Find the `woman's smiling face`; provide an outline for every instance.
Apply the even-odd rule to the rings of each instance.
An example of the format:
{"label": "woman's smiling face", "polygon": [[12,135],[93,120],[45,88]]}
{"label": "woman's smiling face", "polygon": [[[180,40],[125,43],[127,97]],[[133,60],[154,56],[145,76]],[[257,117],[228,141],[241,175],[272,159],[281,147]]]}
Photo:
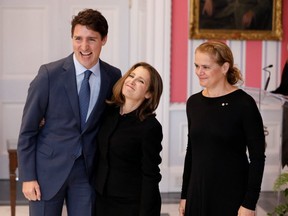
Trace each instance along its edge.
{"label": "woman's smiling face", "polygon": [[196,51],[195,56],[195,72],[199,79],[199,82],[202,87],[208,88],[212,88],[216,86],[221,82],[221,83],[226,81],[226,80],[225,76],[227,72],[229,67],[229,63],[224,63],[221,67],[210,54],[198,51]]}
{"label": "woman's smiling face", "polygon": [[131,99],[138,102],[142,102],[143,101],[151,96],[150,92],[148,91],[150,84],[150,74],[148,70],[141,66],[140,66],[136,68],[129,74],[129,75],[124,82],[122,93],[125,97],[127,101],[127,99]]}

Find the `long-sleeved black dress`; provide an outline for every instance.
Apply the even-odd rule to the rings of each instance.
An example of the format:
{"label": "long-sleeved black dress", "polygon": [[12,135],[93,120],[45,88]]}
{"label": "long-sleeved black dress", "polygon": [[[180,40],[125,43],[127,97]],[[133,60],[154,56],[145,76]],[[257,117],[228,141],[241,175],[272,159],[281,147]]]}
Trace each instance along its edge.
{"label": "long-sleeved black dress", "polygon": [[255,102],[253,98],[242,90],[240,89],[226,95],[214,98],[210,98],[203,96],[201,92],[191,96],[187,102],[188,136],[188,142],[184,168],[182,191],[181,198],[186,200],[185,216],[237,216],[238,209],[241,205],[249,209],[254,210],[259,196],[264,168],[265,156],[265,139],[262,119]]}
{"label": "long-sleeved black dress", "polygon": [[159,188],[159,183],[161,179],[160,169],[158,166],[161,162],[160,152],[162,149],[161,140],[162,142],[162,127],[153,114],[149,116],[144,120],[140,121],[136,114],[137,110],[124,115],[119,115],[119,108],[110,107],[107,112],[103,123],[99,131],[97,140],[98,148],[95,176],[96,200],[96,216],[160,216],[161,206],[161,200]]}

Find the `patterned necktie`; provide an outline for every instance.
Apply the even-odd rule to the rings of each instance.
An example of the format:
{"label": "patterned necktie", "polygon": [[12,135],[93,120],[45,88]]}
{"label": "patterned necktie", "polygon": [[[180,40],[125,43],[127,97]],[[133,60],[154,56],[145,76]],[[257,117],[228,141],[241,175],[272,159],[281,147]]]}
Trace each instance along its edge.
{"label": "patterned necktie", "polygon": [[92,72],[90,70],[86,70],[85,72],[84,79],[83,79],[79,93],[79,102],[81,122],[81,130],[83,130],[87,118],[87,114],[90,100],[90,91],[89,78]]}

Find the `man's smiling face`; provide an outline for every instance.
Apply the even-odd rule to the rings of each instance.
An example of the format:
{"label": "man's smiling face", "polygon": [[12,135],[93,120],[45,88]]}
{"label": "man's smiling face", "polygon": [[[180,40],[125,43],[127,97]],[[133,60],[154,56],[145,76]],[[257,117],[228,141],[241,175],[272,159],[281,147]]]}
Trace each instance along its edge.
{"label": "man's smiling face", "polygon": [[90,69],[92,67],[98,62],[101,50],[103,45],[105,45],[107,38],[107,36],[104,38],[101,37],[100,33],[87,28],[88,27],[78,24],[75,27],[72,38],[73,50],[75,54],[76,58],[86,69]]}

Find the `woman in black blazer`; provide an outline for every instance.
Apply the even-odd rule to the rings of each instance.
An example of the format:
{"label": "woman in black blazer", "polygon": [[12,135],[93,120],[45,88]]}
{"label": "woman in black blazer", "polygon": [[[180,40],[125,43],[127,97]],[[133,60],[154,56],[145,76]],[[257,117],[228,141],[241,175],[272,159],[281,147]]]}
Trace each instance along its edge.
{"label": "woman in black blazer", "polygon": [[98,148],[94,183],[97,192],[96,199],[96,216],[160,216],[161,206],[161,199],[159,189],[159,184],[161,177],[159,166],[161,162],[160,153],[162,149],[162,127],[156,118],[155,111],[159,103],[163,88],[162,80],[158,72],[150,65],[144,62],[141,62],[134,65],[114,86],[112,100],[107,102],[110,105],[106,112],[104,120],[99,132],[97,142]]}

